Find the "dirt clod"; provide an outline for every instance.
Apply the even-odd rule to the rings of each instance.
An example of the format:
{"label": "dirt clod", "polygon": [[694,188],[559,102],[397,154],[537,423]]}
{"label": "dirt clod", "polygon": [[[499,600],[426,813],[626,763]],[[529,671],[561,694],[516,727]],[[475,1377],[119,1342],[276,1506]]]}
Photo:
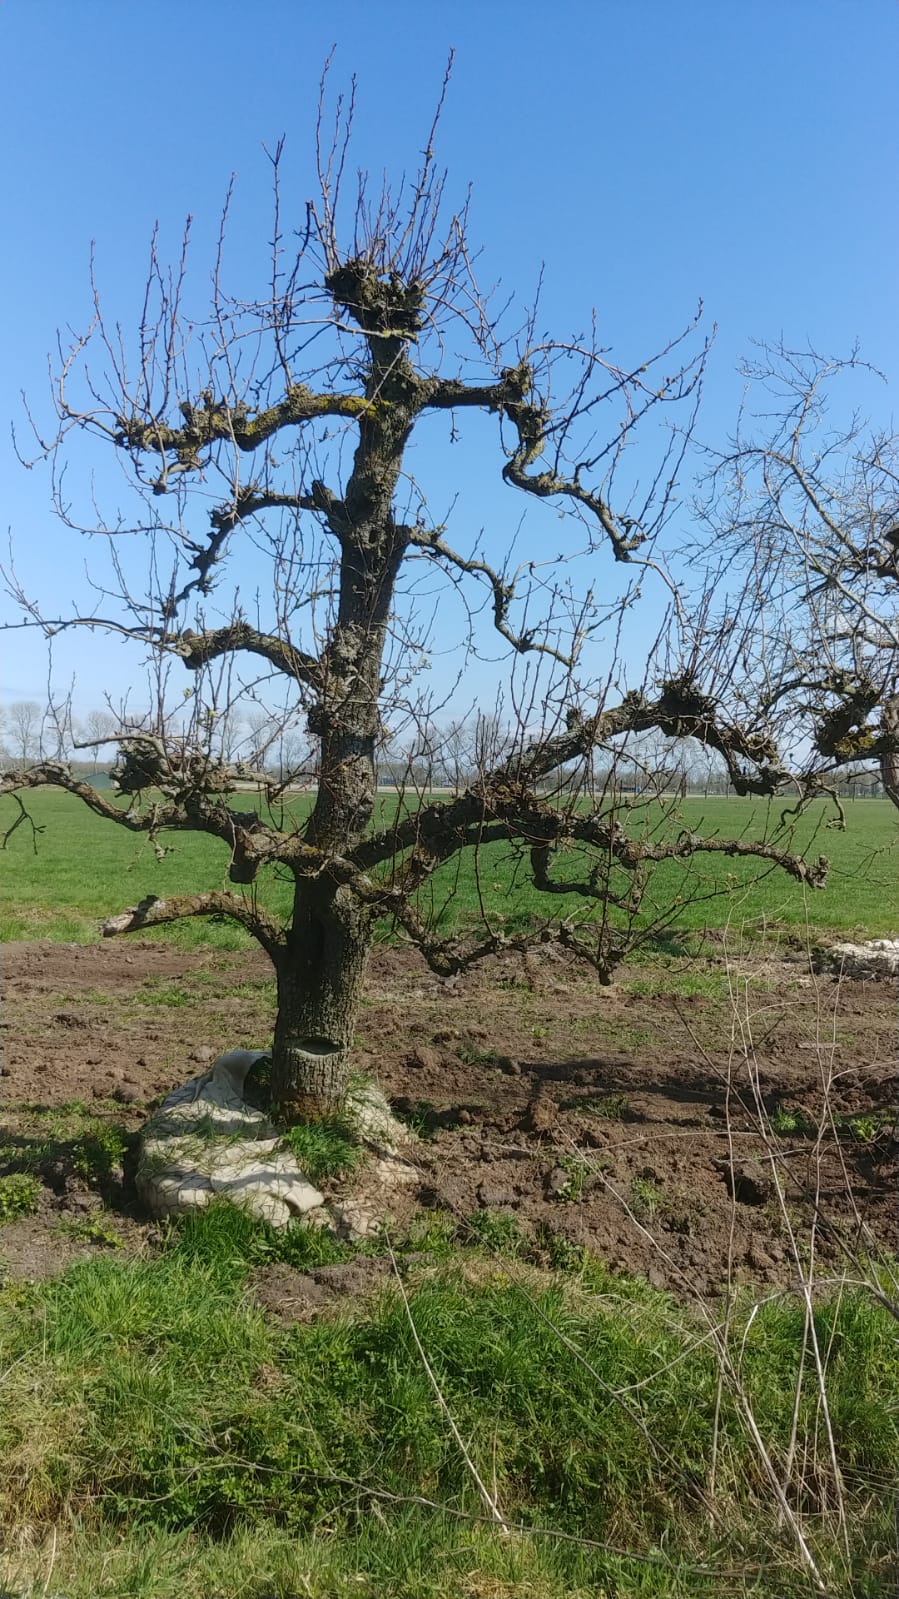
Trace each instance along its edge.
{"label": "dirt clod", "polygon": [[550,1133],[556,1125],[558,1117],[558,1109],[553,1099],[544,1092],[532,1098],[518,1124],[521,1131],[540,1136]]}
{"label": "dirt clod", "polygon": [[739,1161],[717,1160],[713,1163],[723,1175],[729,1191],[738,1203],[749,1205],[763,1205],[772,1195],[774,1188],[773,1180],[769,1171],[758,1161]]}

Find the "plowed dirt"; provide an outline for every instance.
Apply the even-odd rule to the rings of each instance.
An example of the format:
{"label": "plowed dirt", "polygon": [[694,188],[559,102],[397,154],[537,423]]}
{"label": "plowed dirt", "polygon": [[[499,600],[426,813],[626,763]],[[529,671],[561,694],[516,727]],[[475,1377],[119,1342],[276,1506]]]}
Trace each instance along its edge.
{"label": "plowed dirt", "polygon": [[[382,947],[372,961],[358,1039],[358,1066],[376,1077],[398,1110],[418,1128],[419,1205],[463,1218],[484,1210],[507,1213],[551,1255],[585,1244],[616,1268],[640,1273],[682,1295],[715,1295],[731,1280],[776,1284],[793,1276],[813,1237],[816,1260],[838,1266],[869,1244],[899,1250],[895,1106],[897,1018],[895,986],[814,977],[801,953],[727,961],[719,949],[695,963],[678,958],[623,970],[610,990],[550,948],[529,958],[494,959],[458,982],[436,980],[408,952]],[[10,1153],[36,1139],[47,1112],[78,1101],[133,1133],[158,1099],[228,1047],[265,1047],[273,1024],[274,988],[266,958],[254,953],[192,952],[154,943],[74,946],[46,942],[5,947],[2,1097],[6,1138],[0,1169],[11,1170]],[[130,1199],[126,1169],[99,1183],[65,1170],[40,1174],[48,1189],[38,1214],[0,1229],[0,1257],[19,1275],[42,1275],[105,1243],[73,1239],[73,1222],[106,1206],[126,1248],[154,1237]]]}

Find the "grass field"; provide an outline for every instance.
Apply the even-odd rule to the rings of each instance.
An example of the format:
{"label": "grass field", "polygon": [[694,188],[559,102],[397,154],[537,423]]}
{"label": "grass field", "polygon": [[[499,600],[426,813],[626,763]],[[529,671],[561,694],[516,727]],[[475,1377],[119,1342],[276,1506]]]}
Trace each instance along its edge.
{"label": "grass field", "polygon": [[[199,834],[165,835],[166,856],[157,861],[149,843],[95,817],[78,799],[50,789],[28,795],[28,807],[39,832],[19,825],[0,857],[0,939],[45,938],[76,942],[94,940],[100,920],[151,893],[158,895],[228,886],[226,847]],[[830,881],[824,891],[807,891],[775,868],[760,870],[759,863],[709,855],[688,868],[674,862],[656,869],[646,903],[665,907],[679,895],[684,902],[674,925],[687,931],[747,923],[880,935],[895,931],[899,922],[899,814],[887,800],[849,801],[845,832],[827,826],[834,812],[823,804],[814,805],[798,824],[790,847],[831,859]],[[516,858],[507,845],[494,845],[475,857],[471,851],[438,872],[428,892],[428,911],[444,928],[470,923],[479,915],[479,890],[491,914],[510,932],[534,917],[571,911],[577,900],[539,895],[528,879],[525,858]],[[688,799],[671,818],[649,809],[643,813],[646,828],[665,831],[685,827],[717,836],[767,836],[775,830],[779,810],[736,799]],[[202,943],[238,948],[247,938],[238,927],[198,921],[159,931],[188,948]],[[290,906],[290,883],[274,871],[260,878],[260,899],[281,914]],[[17,814],[12,800],[0,799],[0,826],[9,827]],[[560,865],[576,876],[582,870],[583,860],[573,851]],[[310,801],[306,796],[294,802],[292,815],[299,820]],[[381,812],[387,820],[396,801],[384,798]]]}
{"label": "grass field", "polygon": [[[280,1257],[306,1270],[345,1250],[302,1228],[274,1236],[235,1210],[213,1210],[185,1224],[156,1258],[86,1262],[52,1283],[0,1290],[0,1358],[7,1384],[0,1424],[0,1510],[7,1535],[0,1576],[32,1593],[64,1592],[72,1599],[209,1599],[213,1595],[427,1599],[717,1599],[740,1594],[776,1599],[813,1592],[788,1527],[780,1517],[743,1411],[750,1411],[779,1467],[792,1454],[803,1482],[795,1487],[813,1553],[834,1595],[887,1595],[892,1537],[890,1493],[896,1457],[899,1356],[892,1318],[860,1293],[848,1289],[815,1311],[817,1344],[826,1351],[828,1418],[840,1454],[836,1469],[821,1435],[821,1392],[805,1363],[804,1308],[787,1302],[735,1306],[726,1332],[636,1280],[617,1278],[575,1250],[567,1272],[540,1270],[518,1259],[507,1236],[505,1261],[440,1225],[396,1243],[397,1277],[349,1314],[288,1327],[262,1315],[248,1294],[249,1271]],[[721,1347],[740,1365],[722,1377]]]}

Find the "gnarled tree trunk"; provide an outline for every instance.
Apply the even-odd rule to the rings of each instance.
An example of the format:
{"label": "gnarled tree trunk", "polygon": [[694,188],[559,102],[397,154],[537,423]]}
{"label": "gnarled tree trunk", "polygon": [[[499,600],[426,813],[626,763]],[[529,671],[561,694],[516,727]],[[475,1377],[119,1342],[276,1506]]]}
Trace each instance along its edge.
{"label": "gnarled tree trunk", "polygon": [[346,889],[323,883],[297,883],[292,930],[277,966],[278,1012],[274,1039],[272,1097],[279,1116],[287,1122],[316,1119],[338,1107],[346,1090],[354,1029],[371,938],[371,916]]}
{"label": "gnarled tree trunk", "polygon": [[[899,808],[899,746],[891,751],[884,753],[880,759],[880,773],[886,796]],[[893,695],[884,702],[882,713],[882,728],[884,733],[899,743],[899,695]]]}

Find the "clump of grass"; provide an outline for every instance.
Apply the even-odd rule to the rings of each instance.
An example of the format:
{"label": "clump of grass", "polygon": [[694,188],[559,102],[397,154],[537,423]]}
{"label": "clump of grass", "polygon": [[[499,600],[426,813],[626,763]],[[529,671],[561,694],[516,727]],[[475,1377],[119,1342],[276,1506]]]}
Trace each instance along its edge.
{"label": "clump of grass", "polygon": [[38,1207],[42,1192],[42,1186],[36,1178],[26,1173],[12,1173],[0,1178],[0,1225],[33,1213]]}
{"label": "clump of grass", "polygon": [[172,1232],[168,1247],[181,1258],[213,1272],[220,1281],[235,1283],[242,1281],[251,1267],[257,1264],[284,1262],[300,1270],[342,1262],[352,1257],[353,1250],[324,1229],[295,1223],[283,1229],[277,1229],[252,1217],[248,1212],[225,1201],[184,1217]]}
{"label": "clump of grass", "polygon": [[304,1173],[311,1182],[345,1175],[358,1167],[364,1159],[364,1151],[348,1117],[337,1116],[316,1122],[298,1124],[288,1129],[283,1135]]}
{"label": "clump of grass", "polygon": [[777,1104],[771,1113],[769,1119],[772,1130],[780,1136],[795,1136],[810,1137],[817,1135],[818,1129],[814,1121],[799,1109],[787,1107]]}
{"label": "clump of grass", "polygon": [[587,1098],[580,1101],[577,1108],[582,1111],[603,1119],[612,1120],[622,1120],[629,1114],[630,1106],[626,1095],[619,1093],[610,1093],[606,1095]]}
{"label": "clump of grass", "polygon": [[512,1256],[520,1255],[526,1245],[517,1217],[508,1212],[485,1209],[473,1213],[465,1219],[462,1230],[463,1237],[489,1250]]}

